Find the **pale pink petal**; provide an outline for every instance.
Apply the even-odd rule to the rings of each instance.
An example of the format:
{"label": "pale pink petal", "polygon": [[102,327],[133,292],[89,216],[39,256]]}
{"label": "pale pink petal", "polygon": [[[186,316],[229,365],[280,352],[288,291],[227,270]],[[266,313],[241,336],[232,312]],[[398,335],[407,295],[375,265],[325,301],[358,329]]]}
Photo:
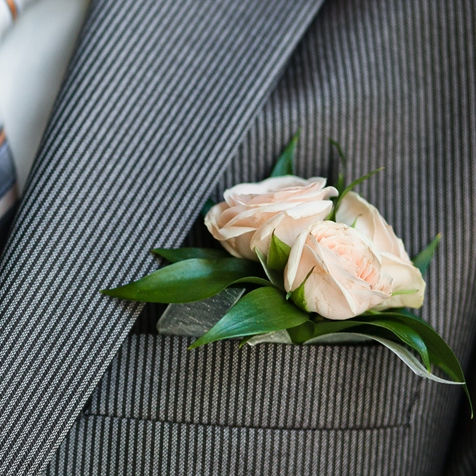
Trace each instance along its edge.
{"label": "pale pink petal", "polygon": [[[294,291],[301,284],[303,280],[302,276],[311,269],[309,268],[309,263],[304,263],[300,270],[301,257],[308,234],[307,230],[298,236],[291,249],[287,264],[284,273],[284,283],[286,291]],[[299,270],[301,275],[297,276]],[[312,266],[312,261],[310,264]]]}
{"label": "pale pink petal", "polygon": [[355,223],[355,228],[368,237],[379,251],[391,253],[404,260],[410,261],[409,257],[405,250],[403,243],[395,234],[392,227],[387,223],[376,208],[355,192],[349,192],[342,200],[336,215],[336,221],[344,223],[350,226]]}
{"label": "pale pink petal", "polygon": [[[397,307],[401,307],[420,308],[423,304],[426,284],[419,269],[405,260],[401,260],[397,257],[388,253],[382,253],[382,269],[384,273],[392,277],[393,282],[392,287],[392,291],[396,294],[383,302],[378,309],[383,309]],[[404,294],[398,294],[399,291],[403,291]],[[405,293],[409,291],[417,291],[415,292]]]}

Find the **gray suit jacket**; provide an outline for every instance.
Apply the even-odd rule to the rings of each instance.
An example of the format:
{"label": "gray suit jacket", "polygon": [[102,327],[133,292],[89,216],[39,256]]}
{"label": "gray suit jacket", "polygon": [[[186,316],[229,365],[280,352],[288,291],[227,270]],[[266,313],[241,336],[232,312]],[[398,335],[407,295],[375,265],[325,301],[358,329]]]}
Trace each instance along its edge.
{"label": "gray suit jacket", "polygon": [[187,352],[188,338],[158,336],[154,328],[161,308],[120,303],[97,295],[98,288],[135,278],[154,267],[145,250],[157,245],[206,244],[208,239],[200,223],[191,226],[208,194],[216,198],[234,183],[265,178],[280,150],[298,128],[303,129],[296,157],[299,176],[332,175],[333,158],[327,138],[337,139],[348,153],[347,176],[354,178],[383,165],[386,171],[360,187],[360,192],[380,208],[413,254],[440,231],[444,238],[430,271],[423,315],[450,343],[470,375],[476,332],[474,309],[475,105],[476,4],[471,0],[361,1],[339,0],[287,2],[110,2],[96,0],[93,4],[44,139],[2,263],[2,354],[0,382],[0,462],[1,474],[102,475],[119,474],[269,475],[346,474],[404,475],[475,474],[474,426],[465,426],[469,414],[460,389],[420,380],[383,347],[366,344],[298,347],[270,344],[238,350],[235,342],[223,342]]}

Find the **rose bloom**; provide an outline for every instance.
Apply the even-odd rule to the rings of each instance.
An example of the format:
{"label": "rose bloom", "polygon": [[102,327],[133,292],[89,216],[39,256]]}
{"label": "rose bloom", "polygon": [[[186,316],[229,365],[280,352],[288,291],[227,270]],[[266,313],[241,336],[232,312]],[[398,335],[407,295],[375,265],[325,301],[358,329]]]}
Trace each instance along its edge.
{"label": "rose bloom", "polygon": [[377,308],[382,309],[397,307],[405,307],[418,308],[422,306],[424,298],[425,282],[419,269],[414,266],[405,250],[403,242],[395,234],[392,227],[388,224],[375,207],[369,203],[355,192],[350,192],[342,200],[336,215],[336,221],[350,225],[354,224],[355,229],[371,241],[381,257],[382,271],[392,278],[392,292],[396,294],[382,303]]}
{"label": "rose bloom", "polygon": [[267,255],[273,233],[291,247],[299,233],[318,221],[325,219],[333,208],[330,198],[339,195],[335,187],[325,187],[326,179],[318,177],[306,179],[290,176],[270,178],[258,183],[245,183],[237,185],[225,191],[224,196],[225,201],[213,206],[205,217],[205,224],[214,238],[218,240],[229,253],[237,257],[257,260],[255,248],[259,249],[263,254]]}
{"label": "rose bloom", "polygon": [[321,221],[300,234],[292,247],[285,271],[285,287],[287,291],[294,291],[304,282],[302,292],[292,298],[298,306],[309,312],[315,312],[328,319],[347,319],[358,315],[382,303],[390,297],[392,292],[392,279],[383,272],[379,254],[371,242],[358,231],[348,225],[331,221]]}

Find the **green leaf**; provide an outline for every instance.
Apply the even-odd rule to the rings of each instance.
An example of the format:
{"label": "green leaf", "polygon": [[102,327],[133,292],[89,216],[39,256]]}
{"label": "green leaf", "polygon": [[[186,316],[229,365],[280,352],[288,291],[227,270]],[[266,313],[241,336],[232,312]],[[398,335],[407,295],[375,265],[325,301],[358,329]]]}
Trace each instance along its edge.
{"label": "green leaf", "polygon": [[206,259],[197,258],[180,261],[162,268],[139,280],[121,287],[100,291],[106,295],[136,301],[162,303],[180,303],[200,300],[215,295],[230,285],[245,282],[263,285],[269,285],[268,281],[260,277],[261,270],[258,264],[254,262],[238,258]]}
{"label": "green leaf", "polygon": [[352,191],[355,187],[383,170],[384,170],[384,167],[379,167],[381,168],[376,169],[361,177],[355,180],[345,188],[339,198],[340,198],[341,201],[342,199],[348,192]]}
{"label": "green leaf", "polygon": [[189,259],[197,258],[210,259],[217,259],[231,257],[225,250],[221,249],[204,248],[184,247],[185,248],[172,249],[158,248],[150,250],[153,253],[164,258],[168,261],[172,263]]}
{"label": "green leaf", "polygon": [[447,375],[455,381],[464,384],[463,387],[469,403],[471,412],[471,419],[474,414],[471,398],[465,382],[465,378],[464,373],[458,360],[453,351],[444,340],[429,324],[415,316],[411,316],[406,313],[404,314],[387,312],[387,315],[399,320],[407,325],[412,327],[423,339],[428,349],[430,358],[432,364],[438,367]]}
{"label": "green leaf", "polygon": [[286,300],[290,299],[301,309],[307,312],[307,305],[304,292],[305,284],[307,280],[315,268],[312,268],[307,275],[301,284],[293,291],[286,294]]}
{"label": "green leaf", "polygon": [[246,295],[234,306],[230,310],[217,324],[204,335],[195,341],[189,348],[192,349],[211,342],[229,338],[242,337],[270,332],[295,327],[308,320],[308,315],[298,309],[286,300],[281,292],[272,287],[263,287],[252,291]]}
{"label": "green leaf", "polygon": [[441,239],[441,235],[439,232],[434,239],[428,244],[426,248],[419,253],[413,260],[413,264],[418,268],[423,275],[424,275],[430,263],[436,249]]}
{"label": "green leaf", "polygon": [[[293,344],[286,329],[270,332],[264,334],[260,334],[253,336],[249,336],[245,338],[241,341],[243,344],[247,344],[253,346],[264,343],[287,344]],[[241,348],[241,342],[240,345]]]}
{"label": "green leaf", "polygon": [[395,308],[397,309],[392,309],[385,311],[381,311],[379,312],[387,313],[387,312],[391,315],[396,313],[401,315],[401,317],[410,317],[424,322],[422,318],[411,312],[406,308]]}
{"label": "green leaf", "polygon": [[409,295],[414,294],[418,292],[418,289],[402,289],[400,290],[399,290],[392,292],[392,296],[403,295]]}
{"label": "green leaf", "polygon": [[327,219],[335,221],[336,214],[341,202],[344,197],[358,185],[384,169],[384,167],[380,167],[357,179],[350,183],[342,192],[339,196],[328,218]]}
{"label": "green leaf", "polygon": [[464,374],[458,360],[449,346],[429,324],[415,316],[413,316],[409,313],[386,312],[385,315],[390,319],[394,319],[411,327],[420,334],[424,340],[428,348],[432,362],[439,366],[443,364],[442,370],[446,372],[451,377],[461,382],[465,381]]}
{"label": "green leaf", "polygon": [[273,233],[271,240],[270,246],[267,259],[267,266],[272,269],[280,271],[283,271],[286,265],[290,253],[291,247],[285,243],[281,240]]}
{"label": "green leaf", "polygon": [[[469,402],[471,413],[473,419],[473,408],[471,398],[465,382],[464,374],[458,360],[451,349],[430,325],[410,313],[388,312],[376,312],[369,316],[364,316],[342,321],[323,320],[318,322],[309,321],[298,327],[288,330],[293,343],[300,344],[320,336],[343,331],[370,333],[374,336],[379,334],[375,332],[380,328],[391,331],[397,338],[419,352],[427,368],[426,372],[428,375],[428,361],[421,343],[414,335],[418,335],[424,343],[430,363],[439,368],[454,382],[462,385]],[[405,327],[392,325],[392,319]],[[415,330],[413,334],[409,329]]]}
{"label": "green leaf", "polygon": [[276,287],[284,291],[283,273],[282,273],[268,267],[266,263],[266,259],[259,249],[255,248],[255,252],[264,271],[269,281]]}
{"label": "green leaf", "polygon": [[294,175],[294,167],[293,162],[296,148],[300,133],[300,130],[298,130],[284,150],[278,159],[269,177],[277,177],[287,175]]}
{"label": "green leaf", "polygon": [[329,138],[329,142],[332,143],[330,144],[336,148],[341,163],[345,165],[347,160],[341,146],[338,142],[331,138]]}
{"label": "green leaf", "polygon": [[427,370],[418,360],[411,351],[395,342],[374,335],[366,334],[369,337],[379,342],[383,345],[388,348],[398,356],[413,372],[422,377],[441,383],[457,385],[463,385],[462,382],[444,379],[437,376]]}
{"label": "green leaf", "polygon": [[[338,170],[340,170],[342,166],[345,166],[346,162],[346,158],[342,148],[340,144],[336,141],[331,138],[329,138],[329,143],[330,141],[331,145],[335,147],[337,151],[339,159],[339,163]],[[345,180],[344,176],[342,172],[339,172],[337,182],[335,186],[339,193],[340,194],[343,190],[345,186]]]}
{"label": "green leaf", "polygon": [[308,341],[304,342],[305,345],[314,344],[318,344],[316,343],[327,345],[356,344],[369,343],[370,339],[368,337],[364,337],[360,334],[355,331],[348,331],[350,332],[345,332],[329,333],[315,338]]}
{"label": "green leaf", "polygon": [[216,203],[211,199],[207,199],[201,211],[201,214],[204,218],[208,212]]}
{"label": "green leaf", "polygon": [[250,335],[241,339],[238,348],[239,346],[239,350],[240,349],[247,344],[249,340],[254,336]]}
{"label": "green leaf", "polygon": [[414,329],[394,319],[372,318],[366,320],[361,315],[357,318],[339,321],[325,320],[311,324],[307,323],[305,328],[301,329],[295,329],[290,332],[292,341],[301,343],[313,338],[358,327],[375,327],[384,329],[390,332],[397,338],[418,352],[428,370],[431,370],[429,353],[424,341]]}
{"label": "green leaf", "polygon": [[369,324],[373,326],[384,328],[391,332],[404,343],[418,352],[428,372],[431,372],[431,367],[429,353],[426,344],[418,333],[411,327],[402,322],[390,319],[372,319]]}
{"label": "green leaf", "polygon": [[309,320],[300,326],[287,330],[293,343],[297,344],[301,344],[317,337],[342,331],[357,327],[362,326],[362,322],[351,319],[347,320],[333,320],[323,319],[317,322]]}
{"label": "green leaf", "polygon": [[383,345],[393,352],[417,375],[440,383],[456,385],[462,385],[462,383],[441,378],[427,371],[427,370],[409,349],[391,340],[369,333],[358,331],[360,332],[341,332],[333,334],[329,334],[312,339],[304,344],[308,345],[311,344],[328,343],[331,337],[336,343],[348,340],[352,342],[355,336],[365,339],[371,339],[376,341]]}
{"label": "green leaf", "polygon": [[386,310],[382,311],[374,310],[369,310],[362,314],[363,317],[380,316],[390,316],[388,317],[398,316],[404,318],[408,317],[419,320],[424,322],[422,318],[416,315],[411,312],[406,308],[394,308]]}

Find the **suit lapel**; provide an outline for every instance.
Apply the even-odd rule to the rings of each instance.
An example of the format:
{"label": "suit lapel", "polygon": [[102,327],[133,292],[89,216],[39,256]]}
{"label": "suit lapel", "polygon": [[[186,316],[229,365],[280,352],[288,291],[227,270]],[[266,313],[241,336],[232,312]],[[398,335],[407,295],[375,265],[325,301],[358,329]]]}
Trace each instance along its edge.
{"label": "suit lapel", "polygon": [[247,0],[211,3],[178,1],[145,3],[128,0],[110,2],[95,0],[92,6],[27,186],[27,190],[1,265],[0,320],[0,474],[34,473],[44,468],[122,343],[142,306],[121,303],[99,296],[98,289],[136,278],[155,267],[146,250],[154,246],[172,246],[180,244],[207,194],[223,170],[321,3],[314,0],[262,2]]}

